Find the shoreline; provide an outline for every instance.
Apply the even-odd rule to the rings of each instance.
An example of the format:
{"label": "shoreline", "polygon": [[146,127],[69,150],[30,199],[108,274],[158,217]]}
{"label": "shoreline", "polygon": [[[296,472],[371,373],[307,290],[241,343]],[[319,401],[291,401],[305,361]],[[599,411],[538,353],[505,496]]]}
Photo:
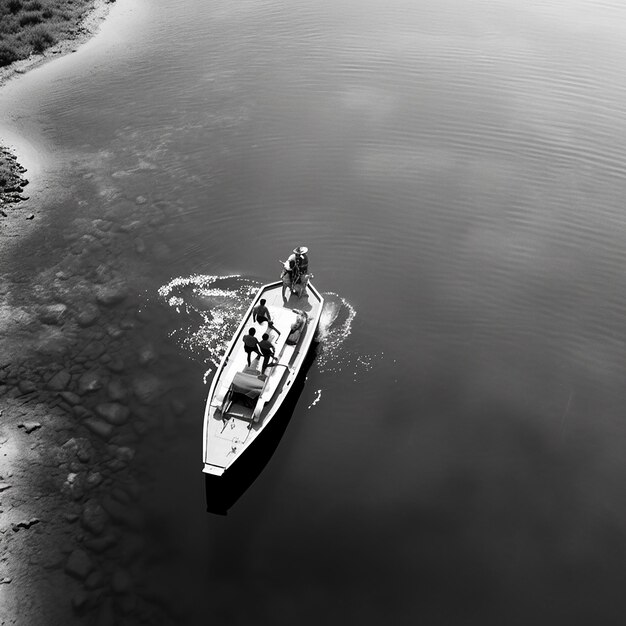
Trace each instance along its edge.
{"label": "shoreline", "polygon": [[0,69],[0,88],[10,80],[49,61],[64,55],[74,52],[79,46],[83,44],[96,34],[102,22],[107,16],[112,5],[115,4],[115,0],[93,0],[92,7],[76,25],[77,30],[75,35],[59,41],[40,54],[32,54],[27,58],[18,60]]}
{"label": "shoreline", "polygon": [[[163,445],[162,428],[171,429],[173,418],[182,425],[189,394],[176,376],[185,369],[185,360],[166,345],[156,347],[151,340],[155,328],[165,328],[170,321],[154,300],[146,301],[135,277],[127,274],[115,262],[121,251],[134,250],[138,267],[149,261],[150,240],[136,232],[138,224],[152,221],[157,229],[164,221],[160,205],[138,195],[132,217],[115,197],[103,202],[101,214],[78,218],[60,242],[61,260],[16,273],[5,266],[0,274],[0,547],[0,623],[37,625],[98,623],[175,622],[170,615],[171,608],[155,593],[146,571],[143,534],[149,523],[150,489],[141,489],[151,482],[149,458]],[[113,4],[105,0],[96,0],[76,37],[59,42],[44,54],[18,61],[0,72],[0,85],[77,48],[97,33]],[[32,233],[24,219],[6,219],[0,215],[0,240]],[[17,173],[25,174],[16,157],[8,158]],[[18,259],[28,252],[12,247]],[[10,207],[29,207],[24,200]]]}
{"label": "shoreline", "polygon": [[[8,82],[48,62],[74,52],[97,33],[102,23],[106,18],[115,0],[93,0],[91,6],[81,20],[75,23],[75,34],[59,41],[39,54],[32,54],[26,58],[17,60],[6,66],[0,67],[0,90],[4,87]],[[9,226],[7,220],[7,211],[24,208],[24,203],[29,199],[25,189],[29,182],[25,175],[27,170],[20,162],[15,150],[0,137],[0,177],[4,172],[5,184],[0,184],[0,230],[10,229],[8,236],[12,237],[19,236],[14,225]],[[33,219],[34,215],[28,214],[25,219]]]}

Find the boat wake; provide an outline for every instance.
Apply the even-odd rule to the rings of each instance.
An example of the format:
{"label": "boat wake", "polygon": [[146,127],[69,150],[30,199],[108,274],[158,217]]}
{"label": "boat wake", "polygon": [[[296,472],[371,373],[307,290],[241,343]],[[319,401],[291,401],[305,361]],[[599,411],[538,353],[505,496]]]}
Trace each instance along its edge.
{"label": "boat wake", "polygon": [[242,317],[248,308],[250,299],[259,287],[258,283],[237,275],[218,276],[208,275],[194,275],[187,277],[178,277],[159,288],[158,293],[170,307],[174,308],[181,317],[181,326],[170,332],[170,337],[174,339],[182,349],[201,361],[207,366],[205,381],[218,365]]}
{"label": "boat wake", "polygon": [[370,370],[373,364],[377,359],[372,355],[351,353],[346,351],[344,345],[352,330],[352,324],[356,314],[355,308],[344,298],[333,292],[323,292],[325,301],[318,331],[318,338],[321,348],[318,352],[317,363],[321,372],[340,372],[351,369],[356,379],[359,373]]}
{"label": "boat wake", "polygon": [[[167,305],[173,308],[180,315],[180,325],[170,332],[170,337],[175,340],[181,349],[206,365],[205,381],[217,367],[242,317],[247,310],[251,299],[261,285],[257,281],[237,275],[218,276],[214,275],[192,275],[187,277],[178,277],[159,288],[158,293]],[[353,355],[345,352],[344,344],[351,333],[356,311],[346,299],[332,292],[324,292],[323,295],[325,302],[317,333],[318,351],[316,362],[320,372],[338,372],[350,367],[356,375],[358,370],[368,370],[374,358],[365,355]]]}

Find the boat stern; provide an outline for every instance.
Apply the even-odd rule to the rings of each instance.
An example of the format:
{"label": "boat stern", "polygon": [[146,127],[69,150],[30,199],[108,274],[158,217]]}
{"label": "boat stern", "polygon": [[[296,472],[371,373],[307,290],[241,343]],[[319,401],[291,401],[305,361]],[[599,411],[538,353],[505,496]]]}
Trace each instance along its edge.
{"label": "boat stern", "polygon": [[225,468],[207,463],[205,463],[203,468],[203,472],[210,475],[217,476],[221,476],[225,473]]}

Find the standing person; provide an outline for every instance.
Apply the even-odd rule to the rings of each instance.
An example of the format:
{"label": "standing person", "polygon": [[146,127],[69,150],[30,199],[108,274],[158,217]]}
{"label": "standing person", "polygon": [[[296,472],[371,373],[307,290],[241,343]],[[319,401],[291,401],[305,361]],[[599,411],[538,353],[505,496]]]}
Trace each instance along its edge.
{"label": "standing person", "polygon": [[273,344],[269,340],[269,336],[266,332],[262,336],[262,340],[263,341],[259,342],[259,347],[263,356],[263,361],[261,370],[261,374],[263,374],[269,363],[270,358],[275,359],[275,348]]}
{"label": "standing person", "polygon": [[285,270],[290,273],[291,285],[291,292],[296,294],[300,298],[306,289],[306,285],[308,282],[309,265],[308,250],[307,246],[299,246],[294,249],[285,264]]}
{"label": "standing person", "polygon": [[295,262],[299,275],[305,275],[309,273],[308,270],[309,261],[308,256],[308,248],[304,246],[300,246],[294,249]]}
{"label": "standing person", "polygon": [[253,310],[253,321],[260,323],[268,322],[268,328],[272,329],[279,335],[281,334],[279,330],[275,327],[271,319],[269,310],[266,305],[266,299],[261,299],[259,304]]}
{"label": "standing person", "polygon": [[261,355],[259,348],[259,343],[256,337],[255,338],[256,329],[252,327],[249,329],[248,334],[243,336],[244,349],[246,353],[247,357],[247,364],[249,368],[251,365],[251,353],[254,352],[260,357]]}

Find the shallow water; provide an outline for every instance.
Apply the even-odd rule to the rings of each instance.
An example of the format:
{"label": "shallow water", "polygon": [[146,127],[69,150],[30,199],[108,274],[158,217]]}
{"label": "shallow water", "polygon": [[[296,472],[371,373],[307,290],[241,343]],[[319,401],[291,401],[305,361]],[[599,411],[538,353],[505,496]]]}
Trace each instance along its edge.
{"label": "shallow water", "polygon": [[168,342],[190,359],[185,376],[197,380],[195,407],[155,471],[160,494],[150,509],[161,530],[152,538],[156,576],[166,578],[191,624],[202,614],[219,624],[379,622],[444,624],[617,623],[625,608],[619,582],[626,572],[624,424],[625,260],[626,123],[623,114],[626,11],[618,2],[428,2],[178,1],[156,1],[129,11],[123,27],[93,40],[81,51],[15,80],[0,95],[1,111],[45,156],[35,197],[46,198],[45,229],[26,243],[41,253],[16,271],[28,273],[63,258],[60,236],[104,212],[121,223],[131,221],[142,195],[159,219],[137,226],[135,243],[110,262],[143,274],[144,295],[170,316],[174,311],[157,291],[177,279],[236,275],[244,288],[277,279],[283,257],[297,244],[309,245],[315,286],[330,298],[320,348],[276,453],[225,518],[206,514],[200,462],[203,379],[245,305],[227,294],[185,292],[169,332],[155,331],[154,342]]}

